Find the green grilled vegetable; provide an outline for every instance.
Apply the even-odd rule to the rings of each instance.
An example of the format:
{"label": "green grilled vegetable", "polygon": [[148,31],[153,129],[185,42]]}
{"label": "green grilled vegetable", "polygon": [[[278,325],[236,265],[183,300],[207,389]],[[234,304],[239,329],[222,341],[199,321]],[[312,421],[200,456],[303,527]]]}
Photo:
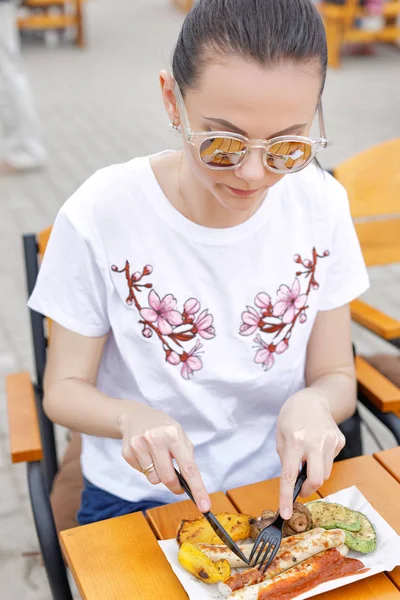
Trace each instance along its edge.
{"label": "green grilled vegetable", "polygon": [[322,527],[326,529],[332,529],[339,528],[347,531],[356,532],[361,529],[361,523],[358,513],[339,504],[320,501],[317,501],[307,504],[307,507],[311,513],[314,527]]}
{"label": "green grilled vegetable", "polygon": [[372,524],[364,514],[360,513],[356,513],[361,523],[361,527],[359,531],[355,532],[345,531],[345,544],[351,549],[365,554],[373,552],[376,548],[377,541],[376,537],[376,533]]}
{"label": "green grilled vegetable", "polygon": [[373,526],[365,515],[359,512],[350,509],[339,504],[320,501],[315,501],[306,505],[311,513],[314,527],[321,527],[327,529],[339,528],[345,531],[345,544],[351,549],[366,554],[372,552],[376,549],[376,534]]}

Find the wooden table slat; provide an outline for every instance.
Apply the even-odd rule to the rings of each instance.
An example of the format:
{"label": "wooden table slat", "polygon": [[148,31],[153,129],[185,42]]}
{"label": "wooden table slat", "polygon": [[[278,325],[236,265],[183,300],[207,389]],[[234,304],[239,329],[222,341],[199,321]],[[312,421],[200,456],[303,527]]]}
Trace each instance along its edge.
{"label": "wooden table slat", "polygon": [[[398,534],[400,534],[400,484],[371,456],[363,456],[335,463],[330,479],[322,487],[319,492],[323,497],[350,486],[355,485],[370,503]],[[387,574],[400,590],[400,566]]]}
{"label": "wooden table slat", "polygon": [[[202,514],[190,499],[185,501],[151,509],[146,512],[146,516],[150,524],[158,539],[170,539],[175,537],[179,523],[183,519],[196,519]],[[222,492],[210,494],[212,505],[212,510],[214,513],[225,512],[237,512],[236,508]]]}
{"label": "wooden table slat", "polygon": [[128,515],[64,531],[60,535],[62,549],[83,600],[142,600],[160,597],[164,600],[187,600],[187,596],[179,581],[174,574],[159,545],[150,527],[142,513],[135,513]]}
{"label": "wooden table slat", "polygon": [[[274,510],[278,509],[279,495],[279,478],[278,478],[232,489],[227,492],[227,496],[237,508],[241,512],[250,514],[254,516],[259,516],[263,510],[269,509]],[[320,498],[316,493],[308,498],[298,498],[299,502],[303,503]]]}
{"label": "wooden table slat", "polygon": [[374,454],[374,456],[379,463],[394,477],[400,482],[400,446]]}

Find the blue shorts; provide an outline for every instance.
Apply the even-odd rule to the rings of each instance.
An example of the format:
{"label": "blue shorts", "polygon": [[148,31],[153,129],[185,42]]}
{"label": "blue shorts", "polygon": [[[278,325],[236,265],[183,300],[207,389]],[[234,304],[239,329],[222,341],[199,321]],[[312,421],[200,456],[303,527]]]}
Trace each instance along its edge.
{"label": "blue shorts", "polygon": [[166,503],[145,500],[137,502],[130,502],[113,495],[92,484],[91,482],[84,478],[84,488],[81,495],[81,506],[77,514],[77,520],[80,525],[83,525],[115,517],[146,510],[164,505]]}

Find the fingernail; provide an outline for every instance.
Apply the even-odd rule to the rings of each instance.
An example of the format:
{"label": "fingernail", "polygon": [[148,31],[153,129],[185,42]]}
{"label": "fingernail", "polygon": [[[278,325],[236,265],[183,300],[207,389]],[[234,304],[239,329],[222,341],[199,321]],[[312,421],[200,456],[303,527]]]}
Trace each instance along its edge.
{"label": "fingernail", "polygon": [[201,501],[200,504],[200,508],[202,512],[206,512],[209,511],[210,507],[209,503],[206,501]]}
{"label": "fingernail", "polygon": [[284,520],[288,520],[290,518],[291,514],[290,509],[288,508],[284,508],[282,512],[282,517]]}

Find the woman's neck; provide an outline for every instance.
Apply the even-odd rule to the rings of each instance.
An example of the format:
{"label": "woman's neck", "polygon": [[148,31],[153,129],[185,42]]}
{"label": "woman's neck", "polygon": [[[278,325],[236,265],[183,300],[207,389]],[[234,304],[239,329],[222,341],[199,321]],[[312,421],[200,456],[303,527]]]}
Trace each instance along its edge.
{"label": "woman's neck", "polygon": [[229,228],[240,224],[248,220],[261,206],[262,202],[245,212],[234,212],[227,209],[218,202],[214,196],[192,173],[181,151],[168,154],[158,155],[151,159],[151,164],[155,175],[165,195],[173,206],[188,219],[199,225],[210,228]]}

